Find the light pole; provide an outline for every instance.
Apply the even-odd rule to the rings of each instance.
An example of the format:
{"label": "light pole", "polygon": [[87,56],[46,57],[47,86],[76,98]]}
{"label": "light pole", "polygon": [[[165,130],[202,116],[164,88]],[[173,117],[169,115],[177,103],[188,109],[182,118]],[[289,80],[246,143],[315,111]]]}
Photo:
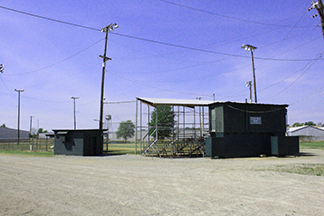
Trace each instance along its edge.
{"label": "light pole", "polygon": [[15,89],[14,91],[18,92],[18,144],[19,146],[20,136],[20,93],[26,91],[24,90],[19,90]]}
{"label": "light pole", "polygon": [[[202,137],[202,132],[203,130],[201,122],[201,107],[199,104],[199,118],[200,132],[200,137]],[[196,97],[196,99],[200,100],[204,97]]]}
{"label": "light pole", "polygon": [[113,31],[118,28],[118,25],[116,23],[112,23],[110,24],[102,29],[101,28],[101,32],[102,32],[106,33],[105,42],[104,56],[100,55],[101,58],[103,58],[103,64],[102,77],[101,92],[100,109],[100,110],[99,129],[101,130],[103,126],[103,111],[104,93],[104,87],[105,71],[106,61],[108,60],[112,60],[111,58],[107,57],[106,56],[107,51],[108,33],[109,31]]}
{"label": "light pole", "polygon": [[251,87],[252,85],[252,81],[247,81],[246,84],[247,87],[249,87],[250,95],[250,103],[252,103],[252,91]]}
{"label": "light pole", "polygon": [[32,118],[35,116],[30,116],[30,138],[32,138]]}
{"label": "light pole", "polygon": [[253,51],[258,48],[256,47],[248,44],[244,44],[240,47],[246,50],[251,51],[252,65],[253,74],[253,78],[254,94],[254,98],[256,104],[257,102],[257,98],[256,85],[255,74],[254,59]]}
{"label": "light pole", "polygon": [[75,100],[80,98],[78,97],[71,97],[72,100],[73,98],[74,104],[74,130],[76,130],[76,105]]}

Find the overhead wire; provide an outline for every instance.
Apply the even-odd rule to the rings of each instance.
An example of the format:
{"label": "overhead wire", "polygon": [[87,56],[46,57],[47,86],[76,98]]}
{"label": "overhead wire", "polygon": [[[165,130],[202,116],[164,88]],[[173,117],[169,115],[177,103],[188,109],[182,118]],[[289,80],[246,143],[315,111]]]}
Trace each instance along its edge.
{"label": "overhead wire", "polygon": [[[140,40],[153,43],[170,46],[186,49],[203,52],[211,53],[215,54],[231,56],[234,57],[248,58],[250,57],[233,54],[218,52],[196,48],[173,44],[147,39],[133,36],[121,34],[112,32],[112,34],[113,34],[124,37]],[[0,8],[30,16],[64,24],[73,26],[87,29],[96,31],[100,31],[101,30],[95,28],[77,24],[47,17],[34,14],[14,9],[2,6],[0,6]],[[274,26],[287,27],[292,27],[290,26],[289,26],[273,24],[258,22],[242,19],[236,17],[232,17],[208,12],[202,10],[189,7],[182,5],[176,4],[168,1],[162,0],[161,1],[190,9],[195,10],[206,13],[209,13],[213,15],[221,16],[227,18],[236,19],[241,21],[254,23],[257,24],[270,25]],[[279,61],[312,61],[309,59],[280,59],[266,58],[256,57],[256,59],[268,60]],[[13,75],[19,75],[31,73],[46,69],[49,67],[55,66],[56,65],[71,58],[80,53],[80,52],[68,58],[56,63],[44,68],[37,70],[24,73],[16,74]],[[99,41],[95,43],[98,43],[102,40]],[[300,27],[302,26],[297,26]]]}
{"label": "overhead wire", "polygon": [[289,88],[301,78],[311,67],[315,64],[318,59],[322,57],[322,53],[317,55],[319,56],[315,58],[317,59],[314,59],[313,61],[303,73],[299,76],[289,85],[281,91],[274,95],[270,97],[265,98],[265,99],[272,98],[280,94],[285,91]]}
{"label": "overhead wire", "polygon": [[313,62],[313,64],[311,66],[318,60],[318,57],[315,58],[307,63],[304,67],[298,70],[297,70],[290,74],[286,77],[266,87],[258,91],[260,92],[265,90],[278,84],[286,80],[292,76],[300,71],[304,70],[309,64]]}
{"label": "overhead wire", "polygon": [[[114,32],[110,32],[110,34],[112,34],[123,37],[152,43],[169,46],[179,48],[196,51],[201,52],[228,56],[235,57],[245,58],[249,58],[249,56],[240,55],[227,53],[208,50],[197,48],[180,45],[164,42],[148,39],[143,38]],[[27,15],[32,16],[38,18],[47,20],[73,26],[87,29],[91,30],[100,31],[100,30],[95,28],[89,27],[82,25],[76,24],[69,22],[63,21],[56,19],[46,17],[14,9],[2,6],[0,6],[0,8]],[[255,57],[255,59],[269,60],[274,61],[308,61],[311,59],[275,59],[271,58]]]}
{"label": "overhead wire", "polygon": [[106,72],[112,74],[120,78],[135,84],[146,87],[154,89],[157,89],[163,91],[175,93],[179,94],[190,95],[199,96],[197,95],[201,96],[212,97],[212,95],[202,94],[196,94],[183,92],[170,90],[162,88],[157,87],[144,84],[133,80],[128,78],[126,78],[110,71],[108,72],[106,69]]}
{"label": "overhead wire", "polygon": [[[236,20],[240,21],[245,22],[256,24],[271,26],[288,27],[292,27],[289,25],[283,25],[273,24],[261,22],[249,20],[232,16],[224,15],[218,13],[207,11],[200,9],[192,7],[177,3],[172,2],[165,0],[159,0],[162,2],[173,5],[175,6],[184,8],[199,12],[211,15],[225,18],[230,19]],[[308,28],[311,26],[300,26],[298,27],[304,28]]]}
{"label": "overhead wire", "polygon": [[8,87],[0,75],[0,78],[3,84],[8,91],[9,92],[12,94],[14,94]]}
{"label": "overhead wire", "polygon": [[72,26],[86,29],[96,31],[100,31],[100,29],[95,28],[86,26],[73,23],[60,20],[47,17],[39,15],[34,14],[32,13],[26,12],[19,10],[7,7],[1,6],[0,7],[0,8],[14,12],[30,16],[42,19],[59,23],[67,25],[71,25]]}
{"label": "overhead wire", "polygon": [[42,68],[35,70],[27,72],[19,73],[10,74],[6,74],[6,76],[11,76],[24,75],[38,72],[55,66],[72,58],[78,55],[94,46],[104,40],[106,38],[103,38],[101,39],[89,46],[74,54],[64,59],[52,64]]}
{"label": "overhead wire", "polygon": [[302,101],[310,97],[320,91],[324,89],[324,86],[322,86],[322,87],[313,92],[307,96],[302,98],[299,100],[295,102],[290,104],[290,106],[294,105],[301,102]]}

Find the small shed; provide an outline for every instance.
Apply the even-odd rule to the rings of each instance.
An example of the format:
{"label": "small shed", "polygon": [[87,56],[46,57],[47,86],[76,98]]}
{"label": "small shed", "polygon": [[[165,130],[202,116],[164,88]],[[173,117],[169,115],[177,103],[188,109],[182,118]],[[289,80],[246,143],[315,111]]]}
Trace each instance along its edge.
{"label": "small shed", "polygon": [[103,154],[103,133],[105,130],[92,129],[82,130],[65,130],[62,129],[58,130],[53,130],[55,134],[54,139],[54,155],[66,155],[87,156],[98,156]]}
{"label": "small shed", "polygon": [[261,104],[230,102],[216,102],[210,105],[209,104],[210,133],[210,137],[206,139],[206,155],[212,157],[250,157],[264,155],[274,155],[278,156],[283,155],[294,155],[299,153],[299,138],[293,136],[289,137],[285,136],[286,130],[286,117],[288,105]]}

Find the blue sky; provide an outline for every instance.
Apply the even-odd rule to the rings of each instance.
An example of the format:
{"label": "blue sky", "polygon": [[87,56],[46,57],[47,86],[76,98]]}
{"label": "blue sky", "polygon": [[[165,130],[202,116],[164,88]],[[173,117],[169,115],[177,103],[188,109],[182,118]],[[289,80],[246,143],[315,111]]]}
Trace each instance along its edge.
{"label": "blue sky", "polygon": [[[216,94],[216,100],[244,102],[245,98],[249,98],[249,90],[246,86],[246,81],[252,80],[251,53],[241,48],[241,44],[250,44],[257,47],[255,51],[256,84],[259,103],[288,104],[288,123],[311,121],[324,123],[323,108],[324,104],[323,59],[321,55],[324,46],[319,17],[312,18],[316,11],[307,11],[312,2],[303,0],[274,2],[268,1],[234,1],[162,0],[74,1],[58,0],[36,1],[7,0],[0,2],[0,12],[1,42],[0,63],[4,64],[5,70],[0,76],[0,123],[12,128],[17,128],[17,93],[13,89],[26,89],[21,95],[21,129],[29,130],[30,116],[33,116],[33,127],[41,127],[47,130],[62,128],[73,128],[73,101],[70,97],[81,97],[76,101],[77,128],[98,128],[98,122],[93,120],[99,118],[102,62],[98,55],[103,55],[105,34],[98,30],[112,23],[117,23],[120,27],[108,35],[108,56],[113,59],[106,64],[105,97],[107,102],[132,101],[137,97],[191,99],[202,97],[206,100],[213,100],[212,95]],[[111,114],[113,122],[135,120],[135,102],[126,104],[109,104],[104,107],[104,114]],[[10,10],[12,9],[83,26],[79,27],[39,18]]]}

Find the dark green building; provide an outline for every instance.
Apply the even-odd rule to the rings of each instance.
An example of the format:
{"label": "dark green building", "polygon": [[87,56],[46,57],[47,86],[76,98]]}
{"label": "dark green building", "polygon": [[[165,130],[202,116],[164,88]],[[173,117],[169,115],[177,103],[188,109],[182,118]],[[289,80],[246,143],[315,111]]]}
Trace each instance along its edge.
{"label": "dark green building", "polygon": [[212,157],[248,157],[264,155],[274,155],[278,156],[287,155],[295,155],[299,153],[299,137],[289,137],[285,136],[286,132],[286,118],[288,105],[259,104],[249,103],[223,102],[216,102],[209,105],[210,131],[210,137],[206,139],[206,155]]}
{"label": "dark green building", "polygon": [[98,156],[103,154],[103,134],[104,130],[92,129],[87,130],[53,130],[55,134],[54,139],[54,155],[67,155],[88,156]]}

